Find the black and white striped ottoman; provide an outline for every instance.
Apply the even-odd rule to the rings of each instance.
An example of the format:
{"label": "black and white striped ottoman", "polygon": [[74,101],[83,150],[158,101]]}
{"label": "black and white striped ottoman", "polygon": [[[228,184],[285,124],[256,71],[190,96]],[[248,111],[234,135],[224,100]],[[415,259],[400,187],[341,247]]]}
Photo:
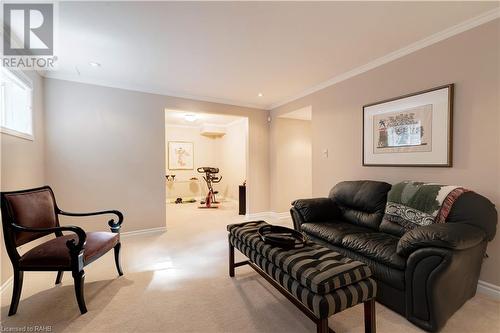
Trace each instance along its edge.
{"label": "black and white striped ottoman", "polygon": [[[375,310],[376,282],[370,278],[371,272],[366,264],[353,260],[318,244],[309,241],[304,248],[287,250],[267,244],[261,239],[257,232],[259,228],[267,224],[264,220],[228,225],[229,237],[229,275],[233,278],[235,267],[249,265],[265,278],[277,289],[317,324],[317,332],[324,333],[330,331],[328,327],[328,317],[360,303],[364,303],[365,319],[365,332],[375,332]],[[234,263],[234,251],[235,247],[243,253],[250,260]]]}

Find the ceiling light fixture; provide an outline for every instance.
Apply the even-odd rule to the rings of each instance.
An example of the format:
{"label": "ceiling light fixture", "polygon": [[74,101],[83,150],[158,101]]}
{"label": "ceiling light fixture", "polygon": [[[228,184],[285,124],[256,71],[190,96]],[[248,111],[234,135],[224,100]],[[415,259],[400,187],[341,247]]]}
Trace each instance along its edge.
{"label": "ceiling light fixture", "polygon": [[258,97],[263,97],[263,93],[258,93]]}
{"label": "ceiling light fixture", "polygon": [[101,64],[97,62],[89,62],[89,65],[93,67],[101,67]]}
{"label": "ceiling light fixture", "polygon": [[193,122],[197,120],[198,117],[194,114],[185,114],[184,117],[185,120],[189,122]]}

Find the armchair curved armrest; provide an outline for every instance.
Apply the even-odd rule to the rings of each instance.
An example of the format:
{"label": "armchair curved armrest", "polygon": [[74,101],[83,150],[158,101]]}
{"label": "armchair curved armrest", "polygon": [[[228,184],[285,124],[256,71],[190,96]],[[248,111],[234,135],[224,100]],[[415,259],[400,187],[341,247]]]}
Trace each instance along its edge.
{"label": "armchair curved armrest", "polygon": [[108,223],[112,232],[117,233],[118,233],[123,222],[123,215],[120,211],[116,210],[110,210],[94,212],[82,213],[77,213],[67,212],[60,210],[59,209],[59,214],[67,216],[80,217],[90,216],[101,215],[110,214],[114,214],[117,216],[118,220],[117,219],[116,223],[114,219],[109,220]]}
{"label": "armchair curved armrest", "polygon": [[404,234],[398,242],[396,252],[402,256],[407,257],[419,248],[432,247],[445,248],[455,250],[461,250],[473,247],[486,240],[486,233],[479,228],[467,224],[459,223],[443,223],[441,224],[435,224],[416,228]]}
{"label": "armchair curved armrest", "polygon": [[322,222],[334,219],[340,216],[341,212],[334,200],[329,198],[313,198],[311,199],[300,199],[292,202],[291,214],[297,229],[301,224],[311,222]]}
{"label": "armchair curved armrest", "polygon": [[65,231],[69,231],[76,234],[79,242],[75,244],[75,239],[68,240],[66,244],[71,251],[80,252],[84,247],[86,240],[86,235],[85,231],[81,228],[76,226],[65,226],[45,228],[39,228],[27,227],[21,226],[14,223],[10,224],[16,231],[23,232],[31,232],[52,233]]}

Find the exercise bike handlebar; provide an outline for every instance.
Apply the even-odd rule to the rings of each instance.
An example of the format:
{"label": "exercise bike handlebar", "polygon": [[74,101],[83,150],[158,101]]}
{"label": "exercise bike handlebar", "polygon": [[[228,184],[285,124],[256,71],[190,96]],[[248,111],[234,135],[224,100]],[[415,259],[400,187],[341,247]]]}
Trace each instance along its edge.
{"label": "exercise bike handlebar", "polygon": [[219,168],[209,167],[199,167],[198,169],[197,167],[197,172],[202,173],[211,173],[216,174],[214,173],[219,173]]}

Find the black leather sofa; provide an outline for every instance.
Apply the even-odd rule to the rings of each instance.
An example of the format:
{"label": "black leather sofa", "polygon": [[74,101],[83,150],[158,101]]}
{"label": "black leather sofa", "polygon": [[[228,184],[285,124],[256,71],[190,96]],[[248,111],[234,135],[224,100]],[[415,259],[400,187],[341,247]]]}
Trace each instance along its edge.
{"label": "black leather sofa", "polygon": [[461,195],[453,205],[446,222],[413,229],[409,231],[403,230],[399,225],[383,219],[387,195],[392,186],[386,182],[368,181],[348,181],[337,184],[330,192],[328,198],[300,199],[292,203],[291,213],[295,229],[303,232],[312,240],[357,260],[367,263],[371,268],[378,285],[377,301],[399,313],[416,325],[428,331],[439,331],[452,314],[457,310],[470,298],[475,295],[481,266],[488,241],[493,239],[496,233],[497,213],[493,204],[486,198],[474,192],[467,192]]}

